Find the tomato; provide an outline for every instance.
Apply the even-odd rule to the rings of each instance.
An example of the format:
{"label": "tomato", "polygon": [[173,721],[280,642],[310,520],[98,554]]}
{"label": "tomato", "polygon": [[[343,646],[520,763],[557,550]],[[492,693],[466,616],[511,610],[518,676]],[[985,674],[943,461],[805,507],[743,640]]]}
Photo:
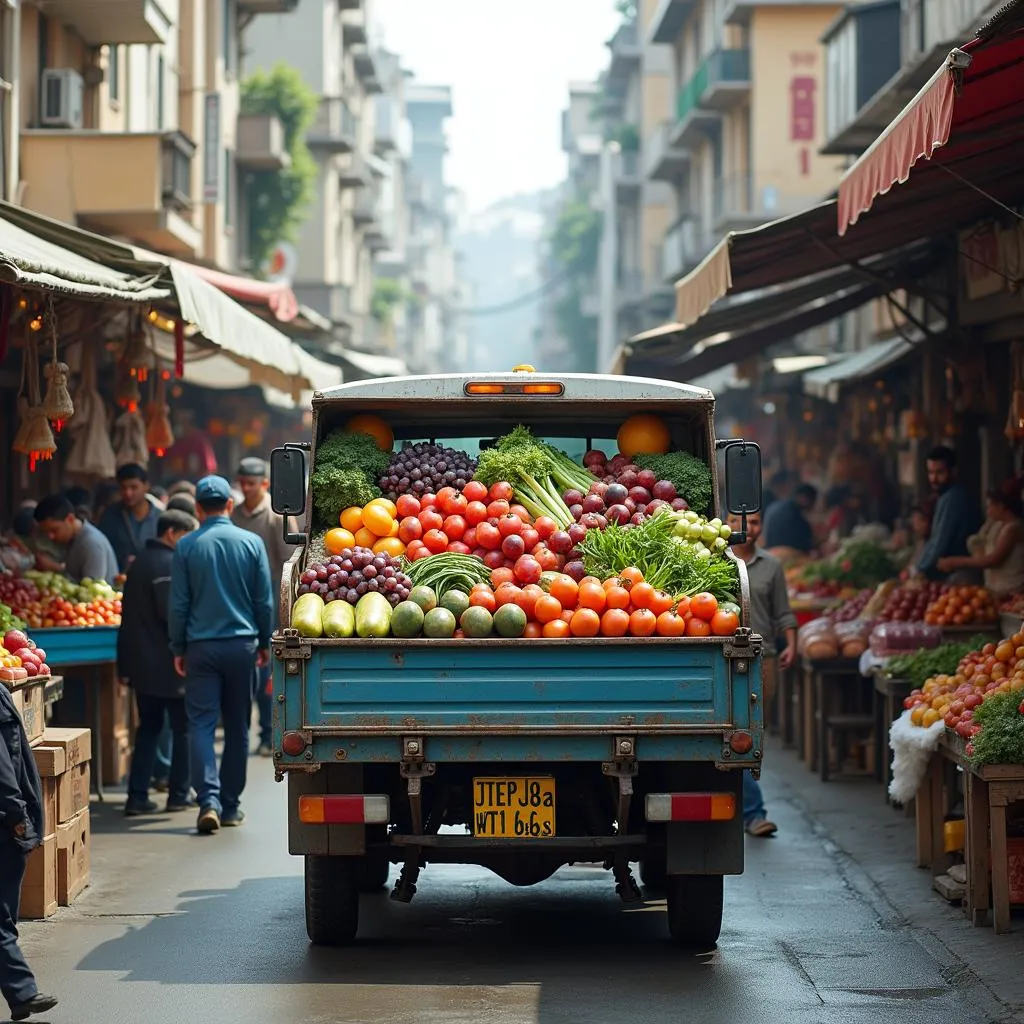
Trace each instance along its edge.
{"label": "tomato", "polygon": [[472,554],[472,549],[467,545],[461,541],[451,541],[446,550],[449,552],[467,555]]}
{"label": "tomato", "polygon": [[444,521],[442,528],[443,532],[447,535],[450,540],[461,540],[464,536],[467,530],[467,525],[466,520],[460,515],[454,514],[447,517]]}
{"label": "tomato", "polygon": [[499,549],[491,549],[485,551],[483,558],[485,564],[490,570],[506,566],[506,559]]}
{"label": "tomato", "polygon": [[739,627],[740,621],[735,612],[731,611],[720,610],[715,613],[710,624],[712,635],[719,636],[730,636],[734,634]]}
{"label": "tomato", "polygon": [[548,589],[549,594],[553,597],[564,607],[576,607],[578,595],[578,583],[566,574],[560,574],[552,580]]}
{"label": "tomato", "polygon": [[655,589],[648,583],[642,581],[634,584],[630,590],[630,596],[632,605],[638,609],[648,609],[653,611],[653,605],[655,594]]}
{"label": "tomato", "polygon": [[437,505],[437,500],[436,495],[428,492],[420,495],[419,499],[421,510],[425,510],[429,508],[435,508]]}
{"label": "tomato", "polygon": [[536,605],[539,599],[544,596],[544,591],[538,584],[526,584],[519,592],[515,600],[515,602],[524,612],[529,620],[534,620]]}
{"label": "tomato", "polygon": [[[515,579],[514,571],[502,566],[492,570],[490,576],[491,583],[492,587],[497,588],[504,584],[514,583]],[[477,586],[487,586],[482,583]]]}
{"label": "tomato", "polygon": [[570,636],[570,624],[559,618],[546,622],[543,626],[541,635],[545,638],[564,638]]}
{"label": "tomato", "polygon": [[559,618],[562,613],[562,606],[555,596],[546,594],[536,601],[534,612],[537,621],[543,624],[549,623]]}
{"label": "tomato", "polygon": [[482,502],[476,501],[468,503],[465,515],[467,521],[471,526],[475,526],[487,520],[487,507]]}
{"label": "tomato", "polygon": [[469,548],[471,553],[478,545],[475,526],[469,526],[466,530],[462,538],[463,543]]}
{"label": "tomato", "polygon": [[450,539],[441,529],[432,529],[427,531],[423,538],[423,542],[427,549],[433,554],[437,554],[446,551]]}
{"label": "tomato", "polygon": [[536,639],[542,637],[543,633],[543,627],[537,622],[532,621],[528,622],[523,634],[523,639]]}
{"label": "tomato", "polygon": [[445,510],[449,515],[464,515],[469,503],[463,495],[456,493],[452,499],[447,504]]}
{"label": "tomato", "polygon": [[508,501],[504,500],[492,500],[487,507],[488,518],[493,518],[500,519],[502,516],[510,515],[510,505]]}
{"label": "tomato", "polygon": [[517,603],[517,599],[521,593],[521,589],[515,584],[511,582],[506,582],[496,588],[494,592],[497,607],[509,604]]}
{"label": "tomato", "polygon": [[477,481],[469,481],[463,489],[462,493],[470,503],[477,502],[483,502],[488,496],[488,491],[485,485]]}
{"label": "tomato", "polygon": [[541,578],[543,570],[538,560],[531,555],[525,554],[516,560],[514,567],[515,576],[522,584],[538,584]]}
{"label": "tomato", "polygon": [[689,619],[686,626],[686,636],[693,637],[706,637],[711,635],[711,627],[708,621],[695,616]]}
{"label": "tomato", "polygon": [[525,507],[520,504],[512,504],[510,507],[510,512],[521,520],[525,524],[532,524],[533,518]]}
{"label": "tomato", "polygon": [[499,531],[503,537],[514,535],[521,536],[523,531],[524,524],[519,517],[510,512],[499,518],[498,525]]}
{"label": "tomato", "polygon": [[627,567],[618,574],[618,578],[628,590],[637,583],[643,582],[643,574],[637,567]]}
{"label": "tomato", "polygon": [[[696,595],[691,599],[690,610],[695,619],[701,620],[707,623],[711,621],[718,609],[718,603],[716,598],[710,593],[702,593]],[[689,634],[692,635],[707,635],[705,634]]]}
{"label": "tomato", "polygon": [[423,528],[424,532],[435,529],[439,530],[442,528],[444,520],[443,516],[432,508],[423,510],[419,515],[418,518]]}
{"label": "tomato", "polygon": [[540,543],[539,533],[531,526],[525,524],[522,529],[521,535],[523,539],[526,550],[531,551]]}
{"label": "tomato", "polygon": [[604,611],[607,604],[607,596],[602,586],[597,580],[582,580],[578,588],[578,604],[581,609],[590,609],[599,614]]}
{"label": "tomato", "polygon": [[630,624],[630,616],[623,608],[612,607],[606,610],[601,618],[601,635],[608,637],[620,637],[627,634]]}
{"label": "tomato", "polygon": [[476,535],[477,541],[481,547],[488,551],[498,551],[502,542],[502,537],[498,528],[486,522],[482,522],[476,528]]}
{"label": "tomato", "polygon": [[470,605],[474,607],[483,607],[492,613],[496,610],[497,604],[495,595],[493,591],[489,589],[480,588],[472,591],[469,596]]}
{"label": "tomato", "polygon": [[419,500],[413,495],[400,495],[396,502],[396,513],[401,519],[410,516],[417,516],[421,510],[421,505]]}
{"label": "tomato", "polygon": [[499,500],[510,501],[513,494],[513,488],[510,483],[503,481],[498,481],[491,486],[488,492],[489,497],[492,501]]}
{"label": "tomato", "polygon": [[657,626],[657,618],[651,610],[647,609],[641,608],[636,610],[630,615],[629,628],[630,635],[641,637],[645,637],[653,635]]}
{"label": "tomato", "polygon": [[424,532],[423,527],[419,520],[414,516],[410,515],[402,519],[399,525],[399,538],[407,545],[414,541],[421,539]]}
{"label": "tomato", "polygon": [[454,487],[446,486],[439,489],[436,496],[437,500],[437,507],[444,513],[448,513],[448,505],[451,500],[458,492]]}
{"label": "tomato", "polygon": [[688,597],[683,597],[676,607],[677,614],[683,617],[687,616],[690,612],[691,599]]}
{"label": "tomato", "polygon": [[658,614],[656,628],[657,635],[665,637],[679,637],[685,634],[687,627],[686,619],[673,610],[667,609]]}
{"label": "tomato", "polygon": [[553,519],[547,516],[540,516],[534,521],[533,525],[539,536],[539,540],[547,540],[552,534],[558,530],[558,525]]}
{"label": "tomato", "polygon": [[558,555],[542,544],[533,551],[534,556],[540,564],[543,571],[557,571],[561,569],[564,564]]}
{"label": "tomato", "polygon": [[662,590],[655,590],[651,599],[650,608],[657,615],[667,612],[673,607],[673,599],[671,595]]}
{"label": "tomato", "polygon": [[610,585],[603,588],[605,591],[606,608],[624,610],[628,608],[630,604],[630,598],[629,591],[618,584]]}
{"label": "tomato", "polygon": [[575,611],[569,624],[572,635],[578,637],[592,637],[598,635],[602,623],[598,612],[590,608],[582,607]]}

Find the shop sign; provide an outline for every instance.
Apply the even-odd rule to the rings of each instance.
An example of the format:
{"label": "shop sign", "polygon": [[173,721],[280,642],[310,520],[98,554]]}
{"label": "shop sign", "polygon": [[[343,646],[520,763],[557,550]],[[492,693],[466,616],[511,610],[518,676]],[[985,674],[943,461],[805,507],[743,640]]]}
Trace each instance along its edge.
{"label": "shop sign", "polygon": [[221,157],[220,120],[220,93],[211,93],[206,95],[204,109],[203,168],[203,203],[217,203],[220,199]]}
{"label": "shop sign", "polygon": [[790,141],[799,144],[798,155],[798,171],[801,176],[808,176],[811,172],[812,145],[816,134],[816,98],[818,82],[811,70],[816,62],[816,55],[812,53],[792,52],[789,58],[794,71],[789,84],[790,108]]}

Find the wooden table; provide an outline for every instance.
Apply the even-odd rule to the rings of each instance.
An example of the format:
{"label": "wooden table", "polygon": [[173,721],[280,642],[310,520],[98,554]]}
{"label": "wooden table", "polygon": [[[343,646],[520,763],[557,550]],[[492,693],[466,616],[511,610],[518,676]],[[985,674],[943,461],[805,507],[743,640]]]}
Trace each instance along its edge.
{"label": "wooden table", "polygon": [[842,658],[813,661],[803,657],[801,664],[802,670],[801,701],[802,723],[802,740],[801,753],[809,768],[818,771],[822,782],[828,781],[830,771],[829,758],[829,737],[833,730],[842,731],[858,729],[873,730],[874,718],[869,714],[852,713],[833,710],[837,705],[841,707],[852,680],[856,683],[860,682],[859,658]]}
{"label": "wooden table", "polygon": [[910,694],[914,687],[909,680],[890,677],[882,667],[874,669],[873,709],[875,717],[877,740],[875,746],[875,759],[876,779],[883,783],[886,802],[889,802],[888,790],[891,779],[891,765],[888,742],[889,730],[893,722],[899,717],[903,710],[903,702]]}
{"label": "wooden table", "polygon": [[917,798],[918,860],[920,866],[930,867],[935,877],[944,871],[944,819],[954,785],[951,773],[961,769],[964,786],[966,890],[965,895],[966,911],[974,926],[985,925],[990,909],[995,933],[1009,933],[1011,921],[1006,824],[1008,805],[1024,801],[1024,765],[993,765],[974,767],[966,760],[964,741],[947,732],[941,739]]}

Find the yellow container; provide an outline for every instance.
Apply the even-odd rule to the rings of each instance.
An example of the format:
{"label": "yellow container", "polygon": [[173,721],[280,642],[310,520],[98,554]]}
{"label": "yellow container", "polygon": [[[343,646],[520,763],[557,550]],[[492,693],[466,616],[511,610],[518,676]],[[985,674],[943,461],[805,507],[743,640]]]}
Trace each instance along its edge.
{"label": "yellow container", "polygon": [[944,849],[945,853],[950,854],[964,850],[965,840],[965,823],[963,819],[957,820],[948,821],[944,823]]}

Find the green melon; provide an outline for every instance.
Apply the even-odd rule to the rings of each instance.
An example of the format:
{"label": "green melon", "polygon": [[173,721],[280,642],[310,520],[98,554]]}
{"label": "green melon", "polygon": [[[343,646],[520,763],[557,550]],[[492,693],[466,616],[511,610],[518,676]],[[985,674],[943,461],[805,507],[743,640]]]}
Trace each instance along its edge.
{"label": "green melon", "polygon": [[452,638],[457,627],[457,622],[454,615],[447,609],[435,608],[426,613],[423,623],[423,633],[426,638]]}
{"label": "green melon", "polygon": [[419,606],[424,613],[428,613],[437,607],[438,603],[435,592],[429,587],[425,586],[416,586],[411,590],[408,600]]}
{"label": "green melon", "polygon": [[391,620],[391,631],[394,636],[400,638],[411,638],[419,636],[423,629],[425,614],[422,608],[412,600],[407,600],[398,604],[394,609]]}
{"label": "green melon", "polygon": [[467,638],[485,638],[491,636],[493,629],[493,617],[489,611],[482,607],[470,607],[461,616],[459,623],[464,633]]}
{"label": "green melon", "polygon": [[493,617],[494,630],[502,637],[509,638],[517,638],[522,637],[527,625],[527,617],[523,609],[512,603],[508,603],[497,609]]}
{"label": "green melon", "polygon": [[453,613],[457,620],[460,620],[462,616],[470,606],[469,598],[467,594],[458,590],[450,590],[443,595],[439,602],[439,607],[445,608]]}

